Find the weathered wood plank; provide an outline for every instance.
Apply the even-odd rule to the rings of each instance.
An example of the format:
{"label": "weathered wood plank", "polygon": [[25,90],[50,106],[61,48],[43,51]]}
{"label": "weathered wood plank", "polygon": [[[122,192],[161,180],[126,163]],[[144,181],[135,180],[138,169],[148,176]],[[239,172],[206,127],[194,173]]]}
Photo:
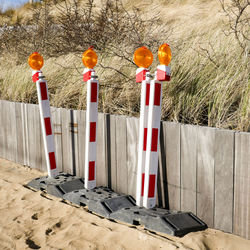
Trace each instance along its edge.
{"label": "weathered wood plank", "polygon": [[24,164],[24,150],[25,150],[24,146],[24,142],[25,138],[24,137],[24,125],[23,120],[24,118],[22,114],[22,103],[15,103],[15,107],[16,125],[16,162],[20,164]]}
{"label": "weathered wood plank", "polygon": [[73,170],[72,161],[73,163],[72,154],[72,145],[71,130],[72,132],[71,123],[70,110],[65,109],[61,109],[61,113],[62,131],[62,148],[63,156],[62,154],[63,172],[65,172],[71,174],[73,174]]}
{"label": "weathered wood plank", "polygon": [[6,148],[4,140],[5,140],[5,130],[6,122],[4,118],[4,101],[2,100],[0,100],[0,128],[1,126],[0,133],[0,156],[1,158],[5,158],[5,152]]}
{"label": "weathered wood plank", "polygon": [[63,171],[62,164],[62,131],[61,114],[60,109],[53,107],[51,107],[51,111],[52,127],[54,133],[55,149],[56,161],[57,167],[59,171]]}
{"label": "weathered wood plank", "polygon": [[29,156],[29,162],[30,166],[37,169],[42,170],[42,165],[41,144],[41,123],[40,119],[39,106],[37,105],[31,104],[27,104],[27,115],[28,125],[27,123],[28,131],[28,138],[29,144],[28,142],[29,148],[28,146]]}
{"label": "weathered wood plank", "polygon": [[197,181],[197,136],[198,132],[197,131],[197,127],[192,125],[181,125],[181,211],[190,211],[195,214],[197,213],[196,206],[197,206],[196,193],[197,189],[196,185]]}
{"label": "weathered wood plank", "polygon": [[106,186],[108,185],[108,170],[106,162],[106,142],[105,138],[106,138],[105,134],[106,130],[106,122],[105,115],[101,113],[98,113],[97,133],[97,165],[96,174],[97,172],[96,180],[97,186],[101,185]]}
{"label": "weathered wood plank", "polygon": [[85,147],[86,129],[86,111],[79,110],[77,116],[78,114],[78,151],[79,157],[78,155],[79,164],[79,168],[77,171],[77,176],[82,177],[86,176],[85,175],[85,170],[84,172],[85,166]]}
{"label": "weathered wood plank", "polygon": [[117,192],[127,194],[128,192],[128,181],[127,160],[127,138],[126,123],[126,119],[128,119],[124,116],[116,116],[116,157],[117,163],[116,161],[117,167]]}
{"label": "weathered wood plank", "polygon": [[215,133],[215,166],[215,188],[215,195],[214,204],[215,208],[214,215],[214,227],[221,230],[232,233],[232,228],[233,222],[232,218],[233,210],[233,182],[234,160],[234,132],[227,130],[216,130]]}
{"label": "weathered wood plank", "polygon": [[71,172],[75,175],[78,175],[79,173],[79,159],[78,154],[79,156],[78,147],[78,119],[77,110],[70,110],[70,133],[71,139],[72,157],[72,166],[73,172]]}
{"label": "weathered wood plank", "polygon": [[116,137],[116,116],[114,115],[110,115],[110,127],[108,128],[110,132],[110,140],[109,138],[110,145],[107,145],[107,151],[110,157],[111,176],[111,188],[116,191],[117,189],[117,161],[116,154],[117,156]]}
{"label": "weathered wood plank", "polygon": [[165,139],[166,160],[167,174],[168,191],[169,203],[169,207],[170,209],[179,210],[180,208],[180,153],[180,124],[167,122],[163,122],[163,127]]}
{"label": "weathered wood plank", "polygon": [[206,127],[198,127],[198,153],[197,158],[198,156],[197,167],[197,213],[198,217],[206,223],[209,227],[213,227],[214,223],[214,168],[215,160],[214,156],[215,138],[215,129],[210,128]]}
{"label": "weathered wood plank", "polygon": [[139,122],[138,118],[134,118],[130,117],[132,118],[127,118],[127,129],[126,127],[127,133],[127,166],[128,174],[127,172],[128,180],[128,194],[133,196],[136,200],[136,194],[137,174],[137,169],[138,153],[139,133]]}
{"label": "weathered wood plank", "polygon": [[24,103],[22,108],[24,121],[24,131],[25,137],[24,135],[25,139],[24,141],[25,147],[25,159],[24,164],[28,166],[32,166],[30,164],[30,158],[29,154],[30,156],[29,147],[29,138],[28,121],[28,105],[30,104],[26,104]]}
{"label": "weathered wood plank", "polygon": [[6,143],[7,151],[6,158],[12,161],[16,161],[17,140],[16,135],[16,122],[15,107],[15,103],[13,102],[7,102],[5,107],[7,107],[6,111],[5,115],[6,114],[5,118],[7,123],[6,132]]}
{"label": "weathered wood plank", "polygon": [[233,233],[239,235],[248,239],[250,239],[250,133],[235,133],[235,163],[234,194],[234,214]]}

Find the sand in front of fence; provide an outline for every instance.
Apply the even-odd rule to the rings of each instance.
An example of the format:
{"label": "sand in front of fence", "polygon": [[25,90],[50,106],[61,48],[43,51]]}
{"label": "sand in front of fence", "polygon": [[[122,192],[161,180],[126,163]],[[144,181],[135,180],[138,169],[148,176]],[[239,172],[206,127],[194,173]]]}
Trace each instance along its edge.
{"label": "sand in front of fence", "polygon": [[233,250],[237,249],[244,250],[250,249],[250,242],[240,237],[210,229],[201,232],[191,233],[182,238],[174,237],[167,235],[156,235],[146,231],[139,227],[137,228],[123,224],[112,222],[92,214],[83,209],[64,203],[59,199],[51,196],[45,195],[41,191],[35,192],[22,186],[32,179],[41,176],[41,172],[1,159],[0,160],[0,249],[88,249],[131,249],[135,250],[144,249],[200,249]]}

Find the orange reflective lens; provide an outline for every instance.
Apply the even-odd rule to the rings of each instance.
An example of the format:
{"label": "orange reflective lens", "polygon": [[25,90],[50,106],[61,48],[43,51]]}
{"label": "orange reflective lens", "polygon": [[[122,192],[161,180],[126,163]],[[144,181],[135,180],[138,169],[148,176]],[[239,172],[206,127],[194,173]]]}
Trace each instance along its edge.
{"label": "orange reflective lens", "polygon": [[147,48],[143,46],[143,47],[138,48],[134,53],[133,59],[135,63],[138,67],[147,68],[152,64],[153,60],[153,55],[151,51]]}
{"label": "orange reflective lens", "polygon": [[30,67],[35,70],[40,70],[43,66],[44,62],[43,57],[37,52],[32,53],[29,57],[28,62]]}
{"label": "orange reflective lens", "polygon": [[82,61],[85,67],[90,68],[88,69],[93,69],[97,63],[98,57],[95,51],[91,48],[87,49],[83,54],[82,57]]}
{"label": "orange reflective lens", "polygon": [[166,44],[162,44],[159,48],[158,55],[159,60],[161,65],[169,65],[169,64],[171,60],[171,50],[169,45],[165,43]]}

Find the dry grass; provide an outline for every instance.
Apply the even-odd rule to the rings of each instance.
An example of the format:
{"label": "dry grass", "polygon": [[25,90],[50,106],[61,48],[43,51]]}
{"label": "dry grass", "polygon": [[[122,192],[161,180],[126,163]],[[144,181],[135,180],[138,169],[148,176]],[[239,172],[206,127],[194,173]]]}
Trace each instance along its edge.
{"label": "dry grass", "polygon": [[[165,38],[161,32],[163,27],[167,27],[171,32],[166,37],[173,51],[173,58],[171,63],[172,73],[172,79],[170,83],[164,84],[162,108],[162,119],[167,120],[247,131],[250,131],[250,105],[249,58],[244,54],[233,36],[225,36],[224,33],[226,20],[221,11],[218,1],[203,1],[199,0],[173,1],[136,1],[136,5],[143,10],[144,18],[150,18],[158,13],[162,19],[154,31],[156,37]],[[140,87],[133,79],[136,68],[132,65],[124,68],[124,63],[120,58],[100,56],[101,65],[112,67],[128,76],[127,80],[115,71],[98,66],[96,68],[100,81],[100,97],[99,110],[105,112],[138,116],[139,112]],[[70,53],[54,58],[45,58],[45,64],[43,71],[49,83],[50,98],[52,106],[80,109],[86,109],[86,87],[82,80],[83,67],[81,63],[81,54]],[[18,55],[10,55],[5,50],[0,59],[0,98],[9,100],[36,103],[37,101],[35,85],[31,82],[31,71],[26,62],[19,61]],[[125,8],[129,10],[134,6],[134,2],[129,0],[124,2]],[[157,59],[151,67],[152,73],[157,63]],[[103,1],[96,1],[97,4]],[[154,53],[156,57],[156,47]]]}

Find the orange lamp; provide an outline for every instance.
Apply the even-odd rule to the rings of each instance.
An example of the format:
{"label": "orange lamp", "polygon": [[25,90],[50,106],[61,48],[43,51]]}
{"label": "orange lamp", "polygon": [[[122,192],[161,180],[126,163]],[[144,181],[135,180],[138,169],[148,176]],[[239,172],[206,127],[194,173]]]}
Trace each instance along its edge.
{"label": "orange lamp", "polygon": [[32,53],[29,57],[28,62],[30,67],[35,70],[40,70],[43,66],[44,62],[43,57],[37,52]]}
{"label": "orange lamp", "polygon": [[153,60],[153,55],[151,51],[147,48],[143,46],[143,47],[138,48],[134,53],[133,59],[135,63],[138,67],[147,68],[152,64]]}
{"label": "orange lamp", "polygon": [[90,48],[85,51],[82,56],[82,61],[85,67],[90,68],[88,69],[93,69],[97,63],[98,57],[96,53],[91,46]]}
{"label": "orange lamp", "polygon": [[165,43],[166,44],[162,44],[159,48],[158,53],[158,57],[161,65],[165,65],[168,66],[171,60],[171,50],[169,45]]}

